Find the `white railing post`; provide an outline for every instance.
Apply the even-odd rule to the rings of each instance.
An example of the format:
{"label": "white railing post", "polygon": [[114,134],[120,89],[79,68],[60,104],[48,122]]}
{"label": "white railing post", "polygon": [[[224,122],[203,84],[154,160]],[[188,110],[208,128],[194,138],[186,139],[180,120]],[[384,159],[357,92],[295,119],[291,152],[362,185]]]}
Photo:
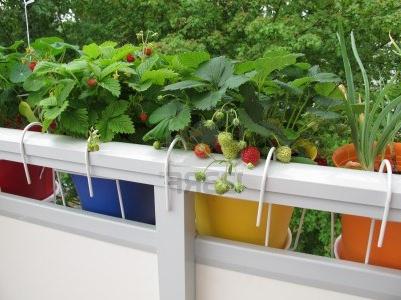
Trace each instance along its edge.
{"label": "white railing post", "polygon": [[195,269],[194,252],[195,230],[194,198],[192,193],[186,192],[177,189],[169,188],[170,210],[166,210],[166,199],[165,187],[155,186],[156,231],[157,235],[159,287],[160,300],[195,300]]}

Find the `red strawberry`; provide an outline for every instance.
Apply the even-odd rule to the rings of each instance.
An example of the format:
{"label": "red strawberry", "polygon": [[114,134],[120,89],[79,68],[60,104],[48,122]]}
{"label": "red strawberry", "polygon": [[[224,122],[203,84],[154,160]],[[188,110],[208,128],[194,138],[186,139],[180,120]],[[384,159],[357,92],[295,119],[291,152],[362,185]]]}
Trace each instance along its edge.
{"label": "red strawberry", "polygon": [[151,56],[153,51],[152,48],[147,47],[147,48],[144,49],[144,54],[147,56]]}
{"label": "red strawberry", "polygon": [[214,149],[216,153],[222,153],[222,151],[220,143],[216,140],[214,144]]}
{"label": "red strawberry", "polygon": [[87,80],[87,85],[90,87],[95,87],[97,84],[97,80],[95,78],[91,78]]}
{"label": "red strawberry", "polygon": [[319,165],[323,166],[327,166],[328,165],[327,160],[326,158],[319,156],[315,159],[315,162]]}
{"label": "red strawberry", "polygon": [[57,124],[56,120],[53,120],[49,127],[52,131],[55,131],[57,128]]}
{"label": "red strawberry", "polygon": [[258,163],[260,159],[260,152],[258,148],[253,146],[249,146],[242,150],[241,155],[242,161],[248,165],[251,164],[252,166],[256,166]]}
{"label": "red strawberry", "polygon": [[196,156],[203,159],[208,157],[210,155],[211,151],[209,145],[202,143],[200,143],[196,145],[194,149],[194,152]]}
{"label": "red strawberry", "polygon": [[135,56],[133,54],[129,53],[126,57],[127,62],[131,63],[135,61]]}
{"label": "red strawberry", "polygon": [[145,112],[141,112],[139,116],[139,118],[141,121],[141,122],[145,123],[148,119],[148,114]]}
{"label": "red strawberry", "polygon": [[37,64],[37,62],[35,61],[33,61],[29,63],[29,69],[33,72]]}

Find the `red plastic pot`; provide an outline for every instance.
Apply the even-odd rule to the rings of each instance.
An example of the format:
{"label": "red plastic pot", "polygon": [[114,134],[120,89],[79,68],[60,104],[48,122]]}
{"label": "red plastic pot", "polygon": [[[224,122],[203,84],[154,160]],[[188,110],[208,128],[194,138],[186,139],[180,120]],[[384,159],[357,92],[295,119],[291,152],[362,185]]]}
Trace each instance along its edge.
{"label": "red plastic pot", "polygon": [[[53,178],[52,169],[34,165],[28,165],[31,178],[31,184],[29,185],[27,181],[22,163],[4,160],[0,160],[0,187],[2,192],[8,193],[20,196],[31,198],[38,200],[43,200],[49,197],[53,192]],[[39,131],[41,130],[39,126],[35,126],[30,131]]]}

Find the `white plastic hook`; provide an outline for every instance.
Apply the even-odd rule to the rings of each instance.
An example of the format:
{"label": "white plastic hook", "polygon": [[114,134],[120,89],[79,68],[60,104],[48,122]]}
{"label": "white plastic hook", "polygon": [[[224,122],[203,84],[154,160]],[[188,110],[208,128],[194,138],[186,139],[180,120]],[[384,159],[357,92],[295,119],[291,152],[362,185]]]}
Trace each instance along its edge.
{"label": "white plastic hook", "polygon": [[381,226],[379,236],[378,243],[378,247],[382,247],[387,223],[390,206],[391,202],[392,190],[392,170],[390,162],[386,159],[384,159],[381,164],[379,170],[380,174],[384,171],[384,166],[386,166],[387,174],[387,190],[385,203]]}
{"label": "white plastic hook", "polygon": [[[260,192],[259,199],[257,216],[256,221],[256,227],[260,227],[261,218],[262,214],[263,207],[263,203],[267,178],[267,173],[271,160],[272,157],[275,151],[275,147],[272,147],[269,152],[267,156],[264,168],[263,175],[260,188]],[[268,217],[269,219],[269,214]]]}
{"label": "white plastic hook", "polygon": [[116,184],[117,192],[120,208],[121,213],[122,217],[122,219],[126,219],[125,215],[125,211],[123,206],[123,202],[121,190],[120,184],[119,180],[116,180]]}
{"label": "white plastic hook", "polygon": [[168,212],[170,210],[169,191],[169,184],[168,180],[169,172],[169,161],[171,154],[171,153],[175,146],[178,141],[182,141],[181,142],[183,145],[185,150],[187,150],[187,146],[186,143],[181,136],[176,136],[175,138],[170,145],[168,149],[167,154],[165,160],[164,179],[165,188],[166,208]]}
{"label": "white plastic hook", "polygon": [[[66,206],[66,203],[64,194],[62,186],[62,181],[61,183],[59,172],[57,171],[55,171],[56,176],[59,190],[61,195],[63,206]],[[56,190],[55,192],[54,191],[55,195],[57,194]]]}
{"label": "white plastic hook", "polygon": [[29,24],[28,19],[27,6],[30,4],[34,3],[35,0],[24,0],[24,9],[26,25],[26,32],[27,38],[28,48],[30,48],[30,41]]}
{"label": "white plastic hook", "polygon": [[86,148],[85,155],[85,159],[86,171],[89,193],[89,195],[92,199],[93,195],[93,189],[91,175],[90,170],[89,153],[89,152]]}
{"label": "white plastic hook", "polygon": [[31,179],[28,167],[26,161],[26,156],[25,152],[24,143],[23,145],[25,135],[28,130],[34,126],[41,126],[43,125],[39,122],[33,122],[29,124],[28,124],[23,130],[20,141],[20,149],[21,157],[25,173],[27,181],[27,182],[30,186],[31,182]]}
{"label": "white plastic hook", "polygon": [[[379,234],[378,243],[377,245],[380,249],[383,245],[383,243],[388,217],[391,202],[392,190],[392,170],[390,162],[385,158],[381,163],[379,170],[379,174],[384,172],[384,167],[386,167],[387,173],[387,190],[382,221]],[[375,230],[375,219],[372,219],[371,221],[368,240],[365,256],[365,264],[368,264],[370,256],[373,238],[374,228]]]}

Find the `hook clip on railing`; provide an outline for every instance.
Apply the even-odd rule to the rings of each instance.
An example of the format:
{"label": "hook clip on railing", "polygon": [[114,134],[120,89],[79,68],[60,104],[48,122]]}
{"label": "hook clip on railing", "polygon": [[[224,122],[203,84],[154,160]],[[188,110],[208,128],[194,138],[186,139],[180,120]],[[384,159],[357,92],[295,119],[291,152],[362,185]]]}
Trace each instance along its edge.
{"label": "hook clip on railing", "polygon": [[[384,237],[386,229],[389,211],[391,202],[392,190],[392,170],[390,162],[385,158],[381,163],[379,170],[379,174],[384,172],[384,167],[386,167],[387,173],[387,189],[383,215],[380,229],[377,247],[381,248],[383,245]],[[372,244],[375,225],[375,219],[371,219],[368,241],[367,246],[365,257],[365,264],[368,264],[370,256]]]}
{"label": "hook clip on railing", "polygon": [[26,160],[26,157],[24,143],[24,139],[26,132],[34,126],[41,126],[43,125],[39,122],[33,122],[29,124],[23,129],[23,130],[20,141],[20,148],[21,158],[23,165],[26,178],[28,184],[30,185],[31,183],[31,179],[28,167]]}
{"label": "hook clip on railing", "polygon": [[85,160],[86,174],[90,198],[93,198],[93,189],[91,176],[90,169],[89,153],[88,149],[86,149],[85,154]]}
{"label": "hook clip on railing", "polygon": [[[256,227],[260,227],[261,220],[263,208],[265,189],[266,189],[267,175],[270,164],[275,151],[275,147],[272,147],[269,151],[268,155],[267,156],[264,168],[263,175],[260,188],[260,192],[259,199],[257,216],[256,221]],[[266,229],[265,246],[268,246],[269,243],[270,233],[271,214],[272,206],[269,202],[268,205],[268,209],[267,220]]]}
{"label": "hook clip on railing", "polygon": [[171,154],[177,142],[180,141],[183,145],[185,150],[187,150],[187,146],[185,141],[184,140],[181,136],[177,135],[170,145],[167,152],[165,160],[164,179],[165,190],[165,194],[166,208],[168,212],[170,210],[169,191],[169,179],[168,181],[169,173],[169,163]]}

